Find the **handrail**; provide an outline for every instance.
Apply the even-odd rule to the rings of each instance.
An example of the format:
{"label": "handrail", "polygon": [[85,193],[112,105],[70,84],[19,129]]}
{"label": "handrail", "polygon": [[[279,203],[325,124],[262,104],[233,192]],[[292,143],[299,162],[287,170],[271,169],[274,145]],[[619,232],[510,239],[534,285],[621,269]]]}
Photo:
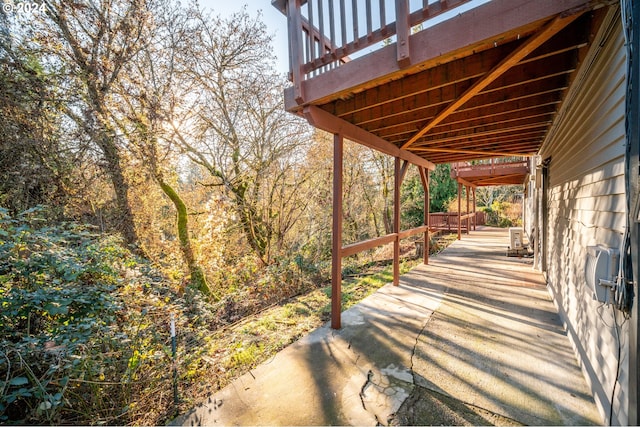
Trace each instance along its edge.
{"label": "handrail", "polygon": [[411,32],[418,30],[423,23],[457,8],[472,0],[422,0],[421,4],[407,0],[272,0],[273,5],[287,15],[289,24],[290,58],[290,78],[295,84],[331,69],[349,61],[349,56],[379,44],[375,49],[383,48],[381,42],[395,36],[402,42],[398,44],[398,61],[408,60],[408,39]]}
{"label": "handrail", "polygon": [[424,225],[414,228],[400,231],[400,233],[392,233],[379,237],[343,246],[341,249],[341,256],[346,257],[386,244],[393,242],[396,238],[403,239],[418,234],[423,233],[428,230],[428,226]]}

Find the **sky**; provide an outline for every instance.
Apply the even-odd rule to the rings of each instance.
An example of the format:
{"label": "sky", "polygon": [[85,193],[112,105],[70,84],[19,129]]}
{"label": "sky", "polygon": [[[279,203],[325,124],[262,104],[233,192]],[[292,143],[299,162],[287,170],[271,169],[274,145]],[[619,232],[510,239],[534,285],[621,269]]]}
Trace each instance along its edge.
{"label": "sky", "polygon": [[257,17],[258,11],[262,12],[262,20],[267,27],[267,33],[273,36],[273,43],[274,53],[277,58],[277,72],[284,74],[289,71],[288,58],[287,23],[287,17],[271,5],[271,0],[200,0],[201,7],[211,10],[214,14],[223,17],[229,16],[234,13],[242,10],[246,4],[248,14],[252,17]]}

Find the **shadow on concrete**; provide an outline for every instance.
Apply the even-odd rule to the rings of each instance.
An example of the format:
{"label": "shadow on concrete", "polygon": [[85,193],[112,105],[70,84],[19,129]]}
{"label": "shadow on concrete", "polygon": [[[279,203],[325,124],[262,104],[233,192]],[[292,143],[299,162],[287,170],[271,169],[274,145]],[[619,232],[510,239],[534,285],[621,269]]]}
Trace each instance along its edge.
{"label": "shadow on concrete", "polygon": [[399,287],[388,285],[342,314],[343,329],[336,331],[324,326],[283,350],[271,360],[243,376],[211,398],[210,402],[177,419],[175,423],[186,425],[421,425],[434,424],[457,425],[588,425],[602,423],[558,315],[540,276],[531,269],[526,260],[506,258],[504,254],[509,239],[506,230],[486,229],[471,233],[431,260],[429,266],[420,266],[403,276]]}

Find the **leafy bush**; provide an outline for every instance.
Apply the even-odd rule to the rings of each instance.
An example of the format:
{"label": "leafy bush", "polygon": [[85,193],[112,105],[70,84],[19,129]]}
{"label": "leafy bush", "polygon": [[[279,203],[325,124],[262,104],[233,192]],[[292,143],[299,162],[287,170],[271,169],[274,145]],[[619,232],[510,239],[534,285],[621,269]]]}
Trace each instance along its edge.
{"label": "leafy bush", "polygon": [[[192,407],[223,380],[211,373],[211,358],[217,356],[210,332],[276,302],[307,290],[311,285],[303,273],[306,268],[298,258],[284,259],[263,269],[233,270],[241,285],[216,305],[194,290],[171,282],[144,260],[136,258],[124,248],[119,238],[97,234],[85,226],[72,223],[48,225],[43,218],[43,207],[10,217],[7,211],[0,209],[0,316],[0,424],[135,424],[156,425],[168,421],[177,411]],[[175,318],[179,336],[177,355],[173,356],[169,324]],[[174,385],[180,389],[174,395]]]}
{"label": "leafy bush", "polygon": [[38,216],[40,209],[30,209],[14,219],[9,217],[6,210],[0,210],[0,299],[1,306],[0,323],[3,332],[0,344],[0,371],[5,379],[0,385],[0,421],[16,420],[55,422],[59,407],[63,406],[71,372],[82,362],[77,353],[86,351],[104,337],[119,307],[110,293],[115,287],[117,276],[111,267],[114,257],[121,255],[113,240],[96,241],[90,232],[74,225],[46,226]]}
{"label": "leafy bush", "polygon": [[488,225],[500,227],[504,228],[521,225],[522,221],[522,208],[521,204],[501,201],[494,201],[490,207],[483,208],[486,214],[486,224]]}
{"label": "leafy bush", "polygon": [[[136,418],[134,406],[145,400],[144,394],[157,391],[149,385],[163,380],[165,389],[171,386],[166,368],[169,364],[170,346],[166,332],[160,336],[155,320],[149,315],[165,301],[150,291],[150,284],[158,278],[149,267],[133,259],[116,237],[98,236],[85,227],[75,224],[46,225],[42,218],[42,208],[28,210],[12,219],[5,210],[0,209],[0,324],[3,333],[0,339],[0,423],[54,424],[61,423],[118,423]],[[140,372],[145,373],[143,382]]]}

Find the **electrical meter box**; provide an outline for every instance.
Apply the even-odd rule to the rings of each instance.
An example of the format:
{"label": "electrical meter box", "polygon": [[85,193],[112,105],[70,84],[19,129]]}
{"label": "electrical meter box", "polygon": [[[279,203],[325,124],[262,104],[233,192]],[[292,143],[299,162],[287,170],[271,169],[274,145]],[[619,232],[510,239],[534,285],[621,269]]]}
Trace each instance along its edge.
{"label": "electrical meter box", "polygon": [[514,250],[523,249],[524,247],[524,240],[523,242],[524,233],[523,228],[519,227],[511,227],[509,229],[510,245],[510,249]]}

